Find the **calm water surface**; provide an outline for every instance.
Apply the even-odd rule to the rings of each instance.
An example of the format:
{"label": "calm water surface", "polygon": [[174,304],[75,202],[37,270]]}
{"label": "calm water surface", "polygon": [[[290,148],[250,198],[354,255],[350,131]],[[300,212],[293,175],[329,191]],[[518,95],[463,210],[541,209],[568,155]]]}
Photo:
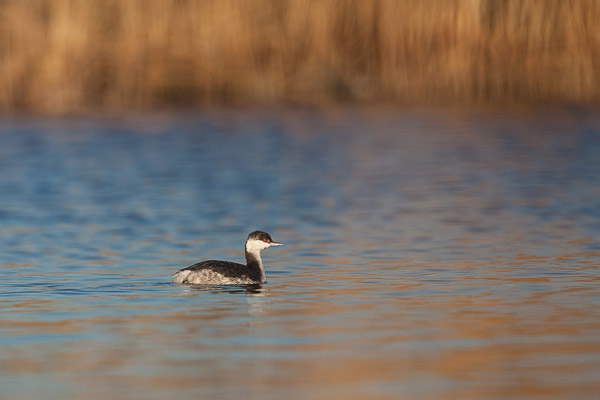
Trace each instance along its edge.
{"label": "calm water surface", "polygon": [[[163,115],[109,120],[94,118],[0,120],[0,398],[15,399],[153,399],[180,398],[275,399],[593,399],[600,393],[600,112],[579,110],[497,111],[370,111],[353,109],[331,112],[293,111],[277,112],[223,111],[194,115]],[[262,252],[269,282],[261,287],[194,287],[171,284],[171,273],[202,259],[242,260],[244,238],[255,229],[263,229],[287,245]]]}

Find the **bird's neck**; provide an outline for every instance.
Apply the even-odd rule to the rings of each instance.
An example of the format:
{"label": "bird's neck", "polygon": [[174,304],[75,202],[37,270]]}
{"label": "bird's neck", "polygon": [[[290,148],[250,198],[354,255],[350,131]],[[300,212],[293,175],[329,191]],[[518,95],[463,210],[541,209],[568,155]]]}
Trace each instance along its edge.
{"label": "bird's neck", "polygon": [[266,279],[262,262],[260,255],[260,251],[254,251],[246,249],[245,254],[246,260],[246,264],[249,269],[259,272],[261,282],[264,282]]}

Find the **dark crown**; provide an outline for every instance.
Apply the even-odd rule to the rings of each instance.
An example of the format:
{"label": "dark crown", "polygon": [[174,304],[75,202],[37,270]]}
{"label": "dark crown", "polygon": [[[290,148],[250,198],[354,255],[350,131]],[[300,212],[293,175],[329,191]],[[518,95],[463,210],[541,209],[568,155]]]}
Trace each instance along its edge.
{"label": "dark crown", "polygon": [[248,237],[248,240],[253,239],[251,240],[256,240],[263,241],[265,238],[269,244],[270,243],[273,242],[271,237],[268,233],[261,231],[255,231],[251,233],[250,233]]}

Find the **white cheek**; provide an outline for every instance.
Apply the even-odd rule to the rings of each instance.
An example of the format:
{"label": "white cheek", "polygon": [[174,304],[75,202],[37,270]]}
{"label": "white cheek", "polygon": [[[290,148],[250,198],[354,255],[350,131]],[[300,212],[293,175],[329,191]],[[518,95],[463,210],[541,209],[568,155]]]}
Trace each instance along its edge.
{"label": "white cheek", "polygon": [[249,241],[246,246],[246,250],[251,252],[260,251],[270,246],[269,244],[261,241]]}

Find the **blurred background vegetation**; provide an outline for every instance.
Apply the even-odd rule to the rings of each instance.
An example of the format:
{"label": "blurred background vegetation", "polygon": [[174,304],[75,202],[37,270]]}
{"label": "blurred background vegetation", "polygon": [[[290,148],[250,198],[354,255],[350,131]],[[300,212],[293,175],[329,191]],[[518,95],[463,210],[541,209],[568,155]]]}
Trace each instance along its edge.
{"label": "blurred background vegetation", "polygon": [[508,103],[584,103],[600,101],[600,0],[161,0],[0,0],[0,112],[44,112],[129,111],[216,104],[282,104],[381,103],[386,104],[457,105]]}

